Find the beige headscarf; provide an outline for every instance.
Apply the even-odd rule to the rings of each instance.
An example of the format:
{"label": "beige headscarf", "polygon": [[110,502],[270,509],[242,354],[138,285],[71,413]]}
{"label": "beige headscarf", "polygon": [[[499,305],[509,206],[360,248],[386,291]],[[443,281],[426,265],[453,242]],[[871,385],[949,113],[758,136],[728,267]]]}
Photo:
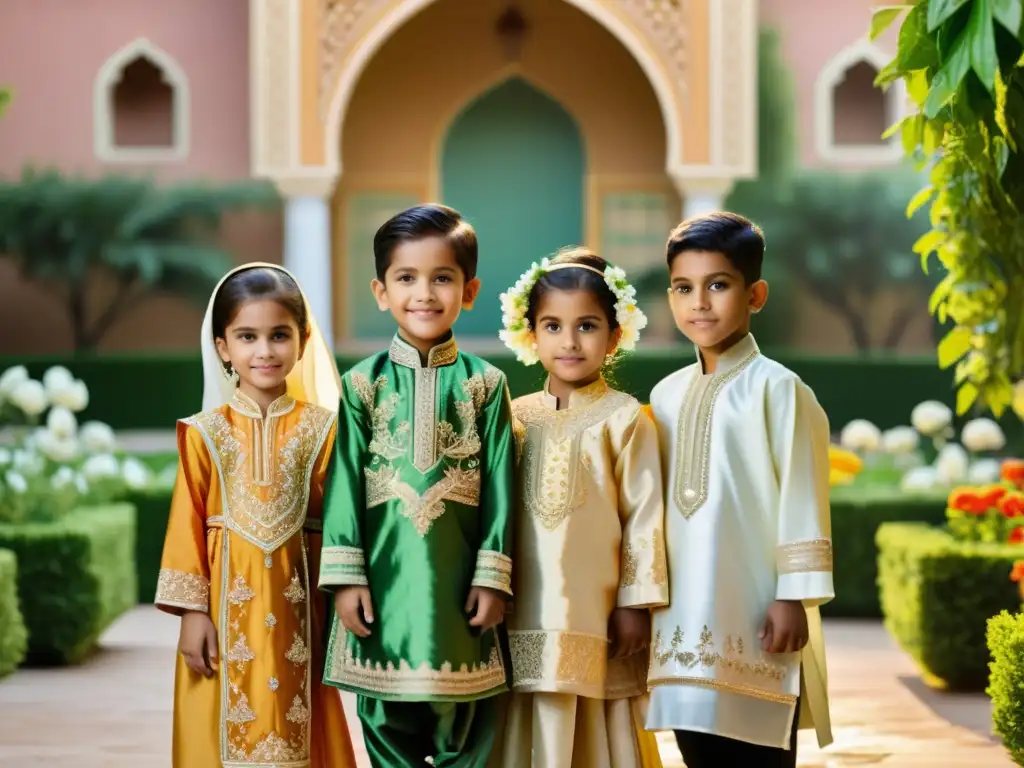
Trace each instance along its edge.
{"label": "beige headscarf", "polygon": [[[340,378],[334,357],[319,329],[304,291],[303,298],[306,306],[310,333],[303,355],[287,378],[287,392],[294,398],[315,404],[336,412],[339,406]],[[214,301],[223,283],[233,275],[241,271],[262,267],[279,271],[289,276],[299,285],[297,279],[286,269],[279,265],[261,262],[252,262],[237,267],[228,272],[218,283],[211,296],[201,329],[201,346],[204,382],[202,410],[208,411],[226,404],[233,398],[236,386],[235,381],[225,376],[223,363],[218,353],[214,339],[212,318]]]}

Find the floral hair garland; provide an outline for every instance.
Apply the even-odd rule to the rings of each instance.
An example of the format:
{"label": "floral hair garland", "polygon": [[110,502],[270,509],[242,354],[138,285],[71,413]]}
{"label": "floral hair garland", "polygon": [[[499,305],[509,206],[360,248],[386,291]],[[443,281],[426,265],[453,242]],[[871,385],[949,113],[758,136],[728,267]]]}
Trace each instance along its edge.
{"label": "floral hair garland", "polygon": [[525,365],[533,365],[539,361],[534,333],[526,316],[532,289],[541,276],[556,270],[570,268],[582,268],[601,275],[616,299],[614,307],[616,320],[621,331],[617,351],[634,351],[641,330],[647,326],[647,318],[637,305],[635,299],[635,289],[628,281],[624,270],[608,265],[604,272],[585,264],[566,262],[552,264],[550,259],[545,258],[539,264],[534,262],[510,290],[500,295],[504,328],[499,333],[499,337],[505,345],[515,353],[518,360]]}

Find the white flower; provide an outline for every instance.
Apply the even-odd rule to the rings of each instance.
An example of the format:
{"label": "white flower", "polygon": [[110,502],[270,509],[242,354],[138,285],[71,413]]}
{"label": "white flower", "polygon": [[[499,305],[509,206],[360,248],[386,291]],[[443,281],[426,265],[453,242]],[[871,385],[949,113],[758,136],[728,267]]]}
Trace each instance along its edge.
{"label": "white flower", "polygon": [[855,419],[847,424],[843,429],[840,436],[840,443],[842,447],[852,451],[868,452],[878,450],[881,442],[881,433],[877,426],[869,421],[862,419]]}
{"label": "white flower", "polygon": [[122,467],[122,476],[127,486],[133,489],[141,489],[146,487],[150,484],[151,478],[151,473],[148,467],[134,457],[130,457],[124,460]]}
{"label": "white flower", "polygon": [[29,379],[28,372],[25,366],[19,365],[6,369],[0,377],[0,400],[10,396],[16,386],[22,382]]}
{"label": "white flower", "polygon": [[55,405],[60,405],[76,413],[85,409],[89,401],[89,394],[87,386],[80,379],[60,384],[52,390],[46,389],[51,401]]}
{"label": "white flower", "polygon": [[982,458],[970,465],[968,472],[968,481],[973,484],[982,485],[999,482],[1001,471],[1001,461],[993,458]]}
{"label": "white flower", "polygon": [[10,470],[5,475],[6,484],[16,493],[25,493],[28,488],[28,484],[24,476],[15,470]]}
{"label": "white flower", "polygon": [[59,490],[75,484],[77,477],[76,473],[70,466],[60,466],[54,473],[51,478],[51,483],[54,488]]}
{"label": "white flower", "polygon": [[160,471],[156,479],[156,484],[163,488],[172,488],[175,484],[177,479],[178,467],[176,463],[169,463]]}
{"label": "white flower", "polygon": [[120,473],[121,468],[117,459],[112,454],[106,453],[88,457],[82,466],[82,472],[86,479],[91,480],[101,478],[117,477]]}
{"label": "white flower", "polygon": [[9,449],[4,447],[0,447],[0,466],[5,466],[12,462],[12,455]]}
{"label": "white flower", "polygon": [[930,400],[919,403],[913,410],[911,414],[911,423],[918,432],[928,437],[934,437],[939,434],[952,423],[953,415],[951,409],[940,401]]}
{"label": "white flower", "polygon": [[56,433],[49,429],[39,430],[36,436],[35,448],[45,456],[56,462],[69,462],[75,460],[79,453],[79,444],[77,438],[72,435],[63,435]]}
{"label": "white flower", "polygon": [[42,378],[42,382],[48,396],[52,398],[56,392],[68,386],[74,381],[74,377],[68,369],[62,366],[53,366],[44,373]]}
{"label": "white flower", "polygon": [[45,462],[43,456],[33,450],[22,450],[14,451],[12,458],[12,463],[15,470],[22,473],[33,475],[40,473],[45,468]]}
{"label": "white flower", "polygon": [[87,480],[83,474],[77,473],[75,477],[75,484],[76,488],[81,495],[86,495],[89,491],[89,485]]}
{"label": "white flower", "polygon": [[913,468],[904,474],[901,480],[901,489],[904,491],[926,491],[934,488],[937,484],[938,479],[936,470],[933,467],[923,466]]}
{"label": "white flower", "polygon": [[84,448],[90,453],[110,453],[116,448],[116,440],[114,432],[111,427],[100,421],[91,421],[84,423],[79,432],[79,437]]}
{"label": "white flower", "polygon": [[15,384],[9,396],[12,403],[28,416],[32,417],[37,416],[46,410],[48,403],[44,386],[38,381],[27,379]]}
{"label": "white flower", "polygon": [[73,437],[77,431],[77,420],[73,413],[64,406],[55,406],[49,412],[47,418],[47,426],[50,432],[58,437]]}
{"label": "white flower", "polygon": [[944,485],[953,485],[965,481],[969,468],[969,457],[967,452],[961,445],[954,443],[949,443],[941,449],[935,463],[936,478]]}
{"label": "white flower", "polygon": [[899,426],[885,431],[882,435],[881,441],[883,450],[888,453],[893,454],[909,454],[917,449],[919,441],[919,434],[914,428],[906,426]]}
{"label": "white flower", "polygon": [[1004,433],[996,422],[989,418],[978,418],[968,422],[963,428],[961,435],[961,440],[964,446],[971,452],[998,451],[1004,447],[1006,442]]}

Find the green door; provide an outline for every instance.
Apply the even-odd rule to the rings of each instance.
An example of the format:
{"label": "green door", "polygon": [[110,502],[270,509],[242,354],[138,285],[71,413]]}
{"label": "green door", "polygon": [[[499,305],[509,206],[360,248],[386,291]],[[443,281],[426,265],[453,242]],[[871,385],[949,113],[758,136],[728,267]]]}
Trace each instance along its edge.
{"label": "green door", "polygon": [[557,101],[516,77],[479,96],[455,118],[445,139],[442,161],[442,193],[444,203],[458,209],[476,229],[481,243],[478,273],[483,285],[475,310],[461,316],[456,329],[461,337],[494,337],[502,325],[498,297],[532,263],[566,245],[578,244],[582,241],[584,152],[581,134],[574,120]]}

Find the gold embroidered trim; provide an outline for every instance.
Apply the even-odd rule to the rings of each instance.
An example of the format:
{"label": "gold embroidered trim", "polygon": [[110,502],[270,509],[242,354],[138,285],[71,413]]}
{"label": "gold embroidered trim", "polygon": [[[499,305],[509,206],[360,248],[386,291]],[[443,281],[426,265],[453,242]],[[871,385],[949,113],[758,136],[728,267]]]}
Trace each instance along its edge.
{"label": "gold embroidered trim", "polygon": [[499,552],[487,550],[478,551],[472,586],[485,587],[498,590],[511,595],[511,584],[512,562],[511,558]]}
{"label": "gold embroidered trim", "polygon": [[419,471],[424,472],[434,465],[436,459],[437,437],[437,420],[436,399],[437,369],[416,366],[414,376],[413,464]]}
{"label": "gold embroidered trim", "polygon": [[586,487],[579,477],[581,436],[584,431],[605,420],[618,409],[634,401],[629,395],[609,389],[602,379],[574,393],[572,403],[581,402],[579,406],[557,411],[545,404],[546,393],[537,393],[517,399],[512,405],[514,418],[525,426],[523,461],[524,502],[528,512],[548,531],[557,529],[573,510],[581,507],[586,502]]}
{"label": "gold embroidered trim", "polygon": [[[239,413],[254,419],[263,419],[261,406],[237,388],[230,402],[231,407]],[[281,416],[289,412],[294,408],[296,401],[290,395],[286,394],[273,401],[268,407],[266,416]]]}
{"label": "gold embroidered trim", "polygon": [[652,687],[657,686],[683,684],[697,686],[735,693],[762,700],[785,704],[794,704],[797,700],[797,696],[787,693],[768,691],[747,685],[706,678],[679,676],[678,677],[667,677],[651,678],[648,683]]}
{"label": "gold embroidered trim", "polygon": [[559,631],[526,630],[509,632],[509,639],[514,688],[534,687],[538,685],[557,686],[603,687],[608,659],[608,641],[602,637],[580,633]]}
{"label": "gold embroidered trim", "polygon": [[[418,350],[396,335],[392,340],[389,350],[389,357],[395,363],[404,367],[417,368],[421,367],[421,358]],[[427,356],[427,367],[437,367],[449,365],[456,361],[458,354],[458,347],[454,335],[447,340],[431,348]]]}
{"label": "gold embroidered trim", "polygon": [[[269,554],[302,528],[306,519],[310,477],[317,457],[335,419],[334,413],[317,406],[304,404],[296,426],[281,436],[277,444],[277,455],[266,460],[277,465],[273,482],[263,486],[254,486],[252,473],[256,471],[256,459],[248,459],[245,450],[246,439],[241,426],[235,425],[219,410],[201,414],[186,421],[199,429],[213,457],[222,483],[227,527]],[[254,446],[257,452],[264,449]]]}
{"label": "gold embroidered trim", "polygon": [[721,373],[703,376],[698,362],[679,412],[675,445],[677,455],[674,489],[674,500],[681,513],[688,519],[703,505],[707,498],[711,437],[711,427],[714,404],[723,387],[741,373],[760,353],[755,349],[733,367]]}
{"label": "gold embroidered trim", "polygon": [[742,637],[734,638],[730,635],[726,636],[722,653],[714,649],[715,643],[712,631],[705,625],[701,633],[699,642],[694,650],[683,650],[684,634],[679,626],[675,627],[670,645],[665,649],[661,630],[656,631],[652,648],[653,659],[659,666],[674,663],[688,669],[701,668],[707,670],[716,668],[746,675],[750,675],[775,681],[781,681],[787,673],[787,667],[769,661],[758,653],[759,657],[750,661],[744,654],[746,645]]}
{"label": "gold embroidered trim", "polygon": [[300,696],[296,695],[289,710],[286,714],[286,719],[290,722],[301,725],[306,724],[310,718],[310,711],[303,703]]}
{"label": "gold embroidered trim", "polygon": [[321,560],[320,583],[324,586],[345,586],[352,585],[367,586],[368,582],[365,572],[365,556],[362,548],[343,546],[335,546],[322,548]]}
{"label": "gold embroidered trim", "polygon": [[173,569],[162,568],[159,573],[155,600],[155,604],[184,609],[184,610],[206,612],[209,608],[210,583],[207,578],[194,574]]}
{"label": "gold embroidered trim", "polygon": [[443,478],[420,495],[408,484],[400,480],[397,469],[384,464],[379,470],[364,469],[367,491],[367,509],[395,500],[401,501],[400,513],[412,522],[418,534],[422,537],[429,531],[434,521],[445,513],[444,500],[456,502],[475,507],[479,506],[481,477],[479,468],[463,469],[452,465],[445,469]]}
{"label": "gold embroidered trim", "polygon": [[627,587],[635,585],[637,582],[638,558],[629,542],[624,542],[622,547],[621,558],[621,568],[620,587]]}
{"label": "gold embroidered trim", "polygon": [[283,592],[284,597],[292,604],[296,604],[304,602],[306,598],[306,592],[302,584],[298,571],[295,570],[288,587]]}
{"label": "gold embroidered trim", "polygon": [[662,586],[668,583],[667,557],[664,540],[664,535],[662,531],[658,530],[653,534],[653,554],[651,575],[653,583],[658,586]]}
{"label": "gold embroidered trim", "polygon": [[334,655],[328,679],[332,682],[351,686],[367,691],[386,694],[407,695],[421,694],[463,696],[487,692],[505,683],[505,672],[498,649],[493,647],[487,664],[461,665],[458,670],[453,670],[452,665],[446,661],[438,670],[425,661],[414,669],[404,658],[397,667],[390,661],[385,665],[367,660],[356,659],[348,648]]}
{"label": "gold embroidered trim", "polygon": [[291,646],[285,654],[285,658],[294,664],[300,665],[306,663],[310,658],[310,652],[308,647],[302,637],[298,633],[294,633],[293,642]]}
{"label": "gold embroidered trim", "polygon": [[833,568],[833,552],[831,539],[817,539],[781,545],[776,548],[776,563],[779,576],[794,573],[819,572],[831,572]]}
{"label": "gold embroidered trim", "polygon": [[232,589],[227,596],[230,602],[234,604],[239,605],[251,600],[255,597],[255,593],[249,586],[243,576],[239,574],[235,578],[233,584]]}
{"label": "gold embroidered trim", "polygon": [[255,658],[255,654],[248,645],[246,635],[244,634],[239,634],[237,639],[228,652],[227,657],[228,661],[235,664],[240,668],[244,668],[244,665]]}

